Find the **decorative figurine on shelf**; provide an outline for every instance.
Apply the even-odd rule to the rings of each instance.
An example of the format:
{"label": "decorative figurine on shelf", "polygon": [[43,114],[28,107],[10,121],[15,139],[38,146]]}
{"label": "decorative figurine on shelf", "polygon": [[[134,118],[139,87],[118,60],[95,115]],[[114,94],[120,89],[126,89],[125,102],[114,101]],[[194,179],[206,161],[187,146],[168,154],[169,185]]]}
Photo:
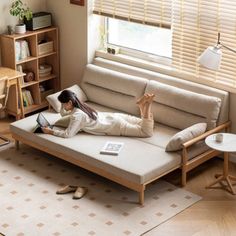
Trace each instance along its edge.
{"label": "decorative figurine on shelf", "polygon": [[34,72],[30,71],[25,71],[23,72],[27,75],[24,76],[24,82],[27,82],[25,83],[33,81],[35,77]]}
{"label": "decorative figurine on shelf", "polygon": [[32,18],[33,14],[31,10],[20,0],[14,0],[12,3],[9,11],[12,16],[15,16],[19,17],[19,25],[18,23],[15,27],[15,33],[20,34],[24,34],[26,31],[26,26],[23,22],[24,19],[30,20]]}

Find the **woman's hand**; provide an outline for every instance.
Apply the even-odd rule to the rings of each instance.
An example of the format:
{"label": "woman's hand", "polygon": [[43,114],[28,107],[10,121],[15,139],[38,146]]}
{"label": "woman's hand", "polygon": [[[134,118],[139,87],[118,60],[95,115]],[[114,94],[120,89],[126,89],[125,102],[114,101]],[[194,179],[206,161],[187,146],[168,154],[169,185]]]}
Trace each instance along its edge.
{"label": "woman's hand", "polygon": [[43,132],[43,133],[48,134],[52,134],[53,136],[53,130],[51,128],[45,127],[41,127],[41,128]]}

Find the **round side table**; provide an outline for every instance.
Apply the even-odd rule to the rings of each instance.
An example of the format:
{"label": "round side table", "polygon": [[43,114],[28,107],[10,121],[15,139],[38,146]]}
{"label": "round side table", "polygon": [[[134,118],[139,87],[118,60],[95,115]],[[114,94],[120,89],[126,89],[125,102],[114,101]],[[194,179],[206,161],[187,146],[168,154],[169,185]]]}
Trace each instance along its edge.
{"label": "round side table", "polygon": [[229,188],[229,190],[232,194],[236,194],[235,190],[234,190],[232,185],[231,180],[236,180],[236,176],[229,175],[228,167],[229,155],[230,152],[236,152],[236,135],[234,134],[226,133],[222,133],[223,135],[223,141],[221,142],[217,142],[216,139],[215,140],[217,134],[213,134],[209,136],[205,139],[205,143],[211,148],[215,150],[222,151],[224,155],[224,163],[223,174],[216,174],[215,176],[217,179],[212,183],[205,188],[207,188],[211,187],[217,183],[224,181],[226,182]]}

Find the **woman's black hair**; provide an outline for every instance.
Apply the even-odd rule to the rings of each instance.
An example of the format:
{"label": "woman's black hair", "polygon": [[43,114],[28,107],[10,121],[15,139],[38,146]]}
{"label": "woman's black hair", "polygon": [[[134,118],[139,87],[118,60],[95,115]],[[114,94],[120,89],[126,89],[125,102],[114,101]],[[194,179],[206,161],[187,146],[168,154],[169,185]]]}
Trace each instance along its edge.
{"label": "woman's black hair", "polygon": [[68,103],[70,101],[72,102],[73,106],[80,109],[88,115],[91,119],[96,120],[97,118],[97,111],[87,105],[79,100],[75,93],[69,90],[63,90],[58,97],[58,100],[62,103]]}

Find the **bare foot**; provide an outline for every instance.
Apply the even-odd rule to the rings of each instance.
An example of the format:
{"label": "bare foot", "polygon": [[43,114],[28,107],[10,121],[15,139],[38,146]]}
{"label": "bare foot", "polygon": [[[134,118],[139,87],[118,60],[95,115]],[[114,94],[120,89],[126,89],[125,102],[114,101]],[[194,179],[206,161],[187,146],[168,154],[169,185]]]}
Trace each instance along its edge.
{"label": "bare foot", "polygon": [[145,94],[137,100],[136,103],[137,104],[139,105],[143,103],[145,98]]}
{"label": "bare foot", "polygon": [[145,98],[143,103],[151,103],[153,100],[155,96],[154,94],[145,94]]}

